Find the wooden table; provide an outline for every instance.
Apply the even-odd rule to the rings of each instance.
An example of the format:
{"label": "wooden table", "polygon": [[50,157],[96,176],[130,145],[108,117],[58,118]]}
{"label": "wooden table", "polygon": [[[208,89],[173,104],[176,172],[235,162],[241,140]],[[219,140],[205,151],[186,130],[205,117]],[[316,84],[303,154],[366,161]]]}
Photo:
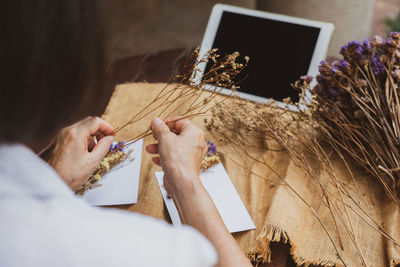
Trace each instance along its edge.
{"label": "wooden table", "polygon": [[[121,83],[132,82],[173,82],[175,75],[179,73],[183,63],[192,51],[188,49],[174,49],[160,52],[155,54],[148,54],[129,57],[118,60],[112,66],[108,74],[106,82],[106,90],[103,101],[103,110],[98,113],[103,113],[106,106],[116,85]],[[296,266],[289,254],[290,246],[283,243],[274,243],[271,245],[272,257],[272,263],[258,266],[279,267],[291,267]]]}

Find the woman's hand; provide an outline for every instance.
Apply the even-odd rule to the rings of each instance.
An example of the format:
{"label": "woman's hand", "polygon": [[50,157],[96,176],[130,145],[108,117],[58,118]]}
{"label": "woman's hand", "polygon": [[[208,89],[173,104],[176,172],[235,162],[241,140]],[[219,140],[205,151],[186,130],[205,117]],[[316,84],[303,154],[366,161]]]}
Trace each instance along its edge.
{"label": "woman's hand", "polygon": [[[97,117],[88,117],[68,127],[62,129],[58,135],[55,142],[55,146],[50,159],[49,163],[57,172],[65,182],[69,185],[72,190],[76,191],[90,176],[95,170],[100,162],[107,153],[114,139],[113,132],[113,127],[103,120]],[[96,145],[93,136],[98,140]]]}
{"label": "woman's hand", "polygon": [[154,162],[162,167],[164,172],[164,184],[165,188],[172,197],[180,216],[182,222],[192,226],[205,235],[215,247],[218,253],[219,261],[217,266],[242,267],[246,266],[251,267],[251,264],[227,229],[214,204],[201,182],[199,177],[200,167],[203,158],[207,148],[203,132],[187,119],[167,119],[165,122],[157,118],[152,121],[151,127],[154,137],[158,140],[158,144],[152,144],[146,147],[147,152],[154,154],[159,154],[159,157],[152,158]]}
{"label": "woman's hand", "polygon": [[199,175],[201,163],[207,148],[203,132],[196,126],[187,119],[170,118],[165,121],[155,118],[152,122],[151,127],[155,138],[159,144],[152,144],[146,147],[147,152],[154,154],[159,154],[159,157],[154,157],[153,160],[157,165],[162,166],[164,173],[164,185],[169,194],[174,198],[179,194],[187,192],[192,190],[194,186],[202,185],[199,179]]}

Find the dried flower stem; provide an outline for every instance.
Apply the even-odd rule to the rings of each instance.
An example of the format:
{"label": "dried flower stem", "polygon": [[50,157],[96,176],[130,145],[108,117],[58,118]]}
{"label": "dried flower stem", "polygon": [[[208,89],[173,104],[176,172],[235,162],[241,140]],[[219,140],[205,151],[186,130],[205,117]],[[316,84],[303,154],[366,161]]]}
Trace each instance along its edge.
{"label": "dried flower stem", "polygon": [[[236,52],[221,58],[217,53],[217,49],[210,50],[205,57],[199,59],[198,48],[194,50],[191,56],[185,63],[183,68],[186,72],[178,76],[180,82],[174,85],[168,84],[160,91],[152,101],[125,123],[113,131],[116,133],[128,126],[138,122],[154,112],[158,111],[158,117],[168,118],[176,114],[179,110],[183,109],[176,120],[187,118],[189,119],[207,114],[211,109],[231,96],[227,95],[219,102],[211,104],[223,88],[230,88],[235,87],[236,82],[234,80],[237,75],[246,67],[248,60],[243,64],[235,62],[240,54]],[[199,71],[198,65],[210,61],[214,62],[209,70],[204,74],[201,81],[196,84],[193,82],[198,75]],[[126,141],[125,146],[133,143],[140,139],[152,134],[151,128]],[[206,93],[204,88],[210,83],[216,85]],[[197,58],[194,65],[190,65],[192,58]]]}

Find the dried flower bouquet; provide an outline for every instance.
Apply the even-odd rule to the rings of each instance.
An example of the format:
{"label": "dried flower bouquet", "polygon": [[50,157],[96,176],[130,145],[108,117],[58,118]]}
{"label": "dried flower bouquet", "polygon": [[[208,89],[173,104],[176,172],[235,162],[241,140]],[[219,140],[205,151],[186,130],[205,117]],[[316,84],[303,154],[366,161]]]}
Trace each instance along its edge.
{"label": "dried flower bouquet", "polygon": [[86,191],[91,189],[102,185],[98,182],[102,180],[103,176],[114,168],[119,166],[124,162],[128,160],[135,160],[129,157],[133,151],[131,150],[128,151],[126,147],[124,147],[125,141],[121,141],[115,143],[110,146],[109,151],[99,164],[98,168],[94,171],[84,184],[75,192],[78,195],[83,195]]}
{"label": "dried flower bouquet", "polygon": [[[157,95],[142,109],[113,131],[117,133],[128,126],[138,124],[138,122],[147,120],[149,126],[151,119],[155,116],[162,118],[176,117],[176,120],[186,118],[190,119],[208,114],[210,109],[229,98],[230,94],[218,100],[216,98],[222,88],[231,88],[235,89],[236,83],[235,78],[247,65],[249,58],[245,56],[242,63],[237,62],[239,55],[238,51],[221,57],[218,53],[218,49],[212,49],[201,58],[197,47],[186,61],[183,67],[182,73],[176,77],[177,82],[173,84],[169,83],[159,91]],[[134,143],[140,139],[152,134],[151,130],[148,125],[148,128],[124,142],[120,142],[117,147],[111,147],[109,152],[100,164],[98,168],[76,193],[82,194],[91,188],[99,185],[98,182],[102,176],[114,167],[129,158],[124,150],[126,146]],[[203,168],[207,168],[219,161],[214,144],[209,143],[210,148],[203,164]],[[203,64],[211,62],[211,68],[204,73],[200,82],[198,78],[201,71],[198,65]],[[206,84],[214,84],[211,89],[208,85],[207,90],[204,90]]]}
{"label": "dried flower bouquet", "polygon": [[[343,57],[341,61],[330,64],[322,62],[320,66],[320,73],[317,77],[318,84],[312,90],[315,103],[313,117],[319,124],[332,144],[345,151],[375,177],[379,180],[388,194],[399,207],[400,187],[400,90],[400,34],[394,32],[385,40],[378,36],[366,40],[362,43],[358,42],[351,42],[342,48],[341,53]],[[298,84],[300,88],[309,88],[308,82],[302,85]]]}

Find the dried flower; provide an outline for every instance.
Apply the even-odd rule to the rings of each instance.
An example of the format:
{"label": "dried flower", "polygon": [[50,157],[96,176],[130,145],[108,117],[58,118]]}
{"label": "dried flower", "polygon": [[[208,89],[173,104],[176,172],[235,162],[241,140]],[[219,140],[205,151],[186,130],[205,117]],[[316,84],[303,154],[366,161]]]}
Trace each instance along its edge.
{"label": "dried flower", "polygon": [[[177,75],[178,83],[172,86],[172,89],[167,86],[162,89],[153,100],[140,111],[132,116],[130,120],[114,130],[115,134],[126,127],[146,118],[153,112],[158,112],[157,118],[163,116],[167,118],[178,115],[182,118],[191,118],[205,114],[214,106],[219,102],[212,103],[216,96],[222,89],[217,87],[208,94],[204,94],[203,88],[210,83],[227,88],[235,87],[236,83],[234,79],[246,66],[249,58],[246,59],[246,64],[237,63],[236,60],[240,54],[238,52],[222,57],[216,53],[218,49],[211,49],[204,57],[200,58],[198,48],[196,48],[183,66],[183,74]],[[110,146],[109,152],[101,162],[98,168],[85,183],[76,193],[82,194],[87,190],[99,184],[95,183],[101,179],[101,177],[115,166],[127,159],[130,152],[126,152],[124,148],[140,139],[152,134],[151,129],[147,128],[145,131],[127,141],[121,141]],[[199,83],[196,79],[200,71],[199,65],[210,61],[210,59],[213,63],[210,70],[203,74],[203,79]],[[216,149],[214,145],[209,149],[215,153],[208,160],[208,165],[220,159],[216,154]],[[187,108],[179,114],[174,114],[178,107],[181,107],[186,104]]]}
{"label": "dried flower", "polygon": [[208,149],[208,154],[213,155],[216,153],[216,147],[213,142],[209,141],[207,141]]}
{"label": "dried flower", "polygon": [[346,72],[349,68],[349,63],[346,61],[342,59],[340,62],[338,67],[341,71]]}
{"label": "dried flower", "polygon": [[[129,125],[134,124],[141,120],[150,119],[149,114],[157,112],[157,117],[163,117],[167,118],[175,116],[179,116],[182,118],[192,118],[206,114],[212,107],[216,105],[215,100],[217,94],[224,88],[228,88],[237,89],[235,78],[247,65],[248,59],[245,64],[237,63],[236,60],[239,56],[239,52],[235,52],[222,57],[217,53],[218,49],[215,48],[207,52],[203,58],[199,54],[199,48],[196,48],[191,55],[186,61],[183,68],[183,73],[177,76],[178,82],[170,87],[166,86],[159,92],[155,98],[136,114],[134,114],[130,120],[114,130],[117,133]],[[148,128],[142,132],[119,146],[123,147],[135,142],[140,139],[152,134],[151,128]],[[210,69],[204,72],[201,81],[197,80],[202,69],[198,66],[206,62],[212,62]],[[187,107],[177,115],[176,113],[179,107]],[[204,94],[204,87],[207,87],[209,94]],[[211,91],[209,85],[215,85]],[[226,96],[226,99],[231,96]]]}
{"label": "dried flower", "polygon": [[201,170],[204,171],[211,167],[220,162],[220,158],[217,152],[217,151],[216,147],[214,143],[210,141],[207,141],[208,150],[202,161],[201,166]]}
{"label": "dried flower", "polygon": [[111,145],[109,149],[109,152],[115,152],[120,151],[121,153],[124,149],[124,147],[125,141],[122,141],[118,142],[114,144]]}
{"label": "dried flower", "polygon": [[[288,153],[293,163],[306,173],[310,181],[317,181],[317,187],[322,187],[321,200],[325,201],[336,225],[336,219],[343,224],[355,247],[353,252],[358,253],[361,262],[366,262],[361,248],[351,227],[352,223],[348,216],[333,210],[331,204],[337,201],[347,204],[352,202],[352,196],[340,186],[333,186],[339,193],[339,198],[331,191],[325,190],[324,186],[316,176],[314,167],[316,163],[329,175],[330,183],[337,185],[343,183],[343,179],[332,168],[327,151],[337,153],[344,162],[349,155],[376,179],[376,184],[382,186],[391,200],[400,208],[400,116],[400,76],[400,33],[392,33],[386,40],[379,36],[360,42],[355,41],[347,43],[340,51],[344,59],[329,64],[325,60],[320,63],[317,83],[312,89],[308,77],[302,77],[292,86],[300,92],[300,101],[308,102],[308,108],[295,113],[285,110],[278,109],[271,105],[253,103],[245,100],[233,99],[231,103],[218,105],[212,111],[213,120],[207,122],[207,129],[220,140],[232,146],[237,152],[258,164],[262,164],[271,169],[269,163],[264,160],[263,153],[267,150],[277,151],[269,145],[272,142]],[[344,266],[347,265],[340,256],[340,251],[350,246],[341,244],[340,233],[338,229],[339,245],[331,238],[332,243]],[[375,220],[376,230],[396,245],[399,244]],[[285,184],[285,177],[280,177],[282,182],[299,196],[299,200],[308,205],[289,184]],[[366,215],[369,208],[357,202],[357,207]],[[305,92],[311,92],[311,100],[305,98]],[[328,237],[332,235],[324,226]],[[260,177],[267,180],[267,176],[261,174]],[[252,155],[252,150],[256,150],[256,156]],[[323,227],[324,222],[318,218]],[[364,219],[363,215],[355,213]]]}
{"label": "dried flower", "polygon": [[385,71],[384,65],[382,63],[379,58],[380,57],[374,56],[371,59],[371,64],[373,71],[374,75],[377,76],[384,73]]}
{"label": "dried flower", "polygon": [[105,174],[109,172],[110,170],[129,158],[129,156],[132,151],[126,151],[126,148],[124,147],[125,141],[121,141],[112,144],[109,149],[109,151],[106,156],[102,159],[97,168],[88,179],[75,193],[79,195],[83,195],[86,191],[96,186],[100,186],[99,182]]}
{"label": "dried flower", "polygon": [[[325,61],[321,62],[317,79],[318,83],[311,91],[316,100],[313,104],[313,119],[328,133],[329,141],[346,151],[352,156],[367,170],[378,179],[380,183],[383,182],[389,196],[400,206],[400,172],[395,170],[399,170],[400,146],[399,140],[400,124],[398,117],[400,110],[398,103],[400,102],[398,90],[400,81],[400,63],[398,55],[400,55],[400,33],[393,32],[386,40],[378,36],[371,39],[367,39],[362,43],[356,41],[350,42],[341,49],[343,60],[329,64]],[[306,89],[304,84],[297,83],[297,86]]]}

